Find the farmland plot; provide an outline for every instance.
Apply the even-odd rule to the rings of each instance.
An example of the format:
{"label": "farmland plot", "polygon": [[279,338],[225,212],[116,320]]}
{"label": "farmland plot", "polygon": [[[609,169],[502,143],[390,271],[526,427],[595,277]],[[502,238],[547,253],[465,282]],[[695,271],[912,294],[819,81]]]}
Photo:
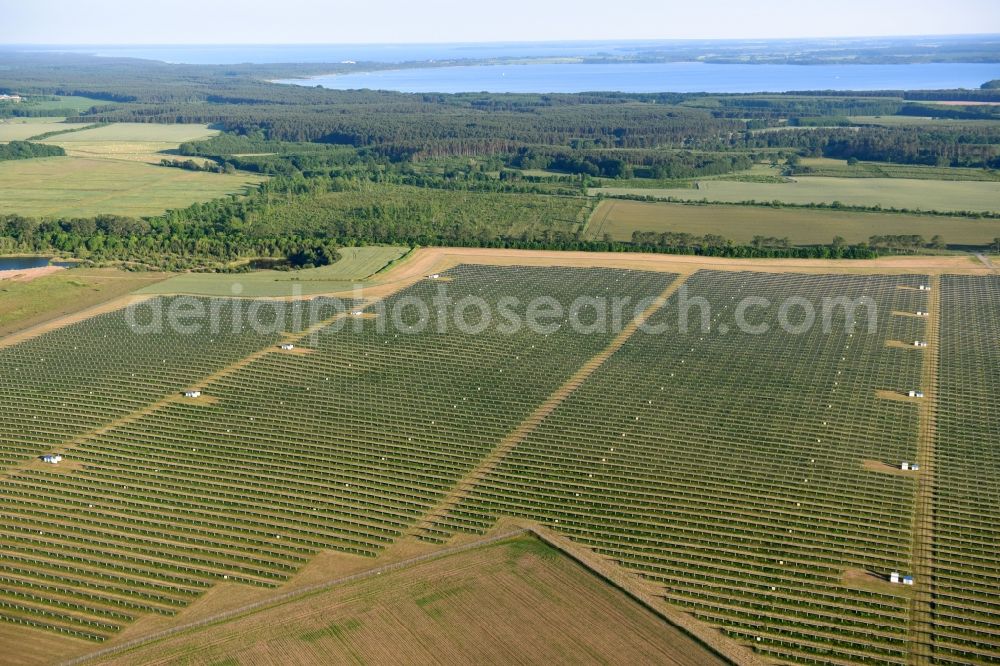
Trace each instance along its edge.
{"label": "farmland plot", "polygon": [[224,663],[229,659],[241,664],[288,662],[304,665],[364,662],[374,664],[457,664],[522,663],[528,654],[537,663],[661,664],[665,666],[717,666],[725,662],[566,557],[530,537],[523,537],[444,557],[347,584],[235,620],[202,628],[100,661],[110,665],[181,663],[196,666]]}
{"label": "farmland plot", "polygon": [[[898,396],[917,384],[921,375],[922,352],[886,344],[896,336],[919,336],[922,320],[889,314],[926,306],[926,294],[916,289],[920,276],[818,276],[700,272],[686,283],[691,295],[705,297],[712,306],[712,332],[656,335],[639,331],[547,418],[447,515],[424,533],[424,539],[441,540],[458,531],[483,532],[501,515],[534,519],[659,584],[664,599],[780,661],[838,660],[906,664],[908,600],[901,588],[883,582],[891,571],[909,570],[915,479],[871,470],[871,462],[898,467],[900,460],[915,460],[918,418],[914,401],[876,397],[882,392]],[[863,316],[855,333],[847,332],[841,319],[827,335],[817,327],[799,336],[777,330],[774,312],[759,310],[754,320],[769,323],[775,332],[760,336],[735,332],[732,313],[741,296],[764,296],[776,304],[792,294],[817,303],[824,296],[871,297],[880,315],[876,332],[868,334]],[[677,331],[675,300],[655,318]]]}
{"label": "farmland plot", "polygon": [[973,277],[945,276],[941,285],[942,314],[936,456],[936,508],[933,538],[932,587],[933,661],[942,664],[965,664],[971,662],[995,662],[1000,656],[1000,532],[997,526],[1000,519],[1000,361],[1000,278],[993,276]]}
{"label": "farmland plot", "polygon": [[[605,347],[612,333],[581,336],[565,328],[544,336],[527,330],[507,335],[494,326],[476,335],[380,331],[378,319],[357,318],[362,329],[301,340],[299,349],[256,354],[233,371],[198,386],[206,393],[200,400],[168,401],[85,438],[67,456],[71,469],[30,467],[11,472],[0,487],[8,587],[0,586],[0,618],[97,640],[105,639],[144,613],[174,614],[212,585],[223,580],[269,587],[281,584],[322,548],[373,556],[401,534],[577,367]],[[647,296],[660,294],[673,279],[671,275],[620,270],[458,267],[438,283],[427,279],[388,300],[390,313],[397,299],[420,297],[430,303],[439,285],[446,284],[455,298],[479,294],[492,303],[504,296],[569,298],[578,294]],[[51,404],[36,415],[30,402],[16,410],[19,424],[49,417]]]}

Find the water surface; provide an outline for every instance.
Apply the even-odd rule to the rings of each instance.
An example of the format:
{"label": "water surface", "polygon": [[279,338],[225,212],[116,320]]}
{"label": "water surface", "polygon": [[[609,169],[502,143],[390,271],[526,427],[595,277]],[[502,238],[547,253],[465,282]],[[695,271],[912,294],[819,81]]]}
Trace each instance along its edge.
{"label": "water surface", "polygon": [[567,93],[593,91],[746,93],[821,90],[903,90],[977,88],[986,81],[1000,77],[1000,65],[979,63],[932,63],[897,65],[779,65],[709,64],[693,62],[666,63],[547,64],[489,65],[401,69],[287,80],[281,82],[344,90],[365,88],[409,92],[428,92]]}

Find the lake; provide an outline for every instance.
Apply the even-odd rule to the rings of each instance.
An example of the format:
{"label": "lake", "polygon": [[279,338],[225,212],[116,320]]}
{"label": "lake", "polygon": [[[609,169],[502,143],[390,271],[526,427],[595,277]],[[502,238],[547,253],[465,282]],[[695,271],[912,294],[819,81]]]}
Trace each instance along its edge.
{"label": "lake", "polygon": [[44,267],[51,265],[64,266],[69,266],[74,265],[70,262],[66,262],[54,261],[46,257],[0,257],[0,271],[9,270],[20,270]]}
{"label": "lake", "polygon": [[709,64],[693,62],[666,63],[549,64],[488,65],[402,69],[287,80],[279,82],[343,90],[367,88],[405,92],[430,92],[567,93],[591,91],[744,93],[819,90],[903,90],[977,88],[986,81],[1000,77],[1000,65],[977,63],[932,63],[897,65],[777,65]]}

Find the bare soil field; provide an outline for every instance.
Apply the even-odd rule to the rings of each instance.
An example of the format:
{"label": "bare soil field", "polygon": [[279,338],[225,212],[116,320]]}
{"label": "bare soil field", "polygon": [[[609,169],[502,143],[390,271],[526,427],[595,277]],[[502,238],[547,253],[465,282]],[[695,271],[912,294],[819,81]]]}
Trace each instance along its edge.
{"label": "bare soil field", "polygon": [[289,663],[308,664],[350,663],[445,664],[474,663],[527,663],[526,654],[536,663],[576,663],[710,665],[722,663],[712,654],[569,559],[529,536],[420,564],[169,639],[96,664],[213,664],[218,663],[249,664]]}

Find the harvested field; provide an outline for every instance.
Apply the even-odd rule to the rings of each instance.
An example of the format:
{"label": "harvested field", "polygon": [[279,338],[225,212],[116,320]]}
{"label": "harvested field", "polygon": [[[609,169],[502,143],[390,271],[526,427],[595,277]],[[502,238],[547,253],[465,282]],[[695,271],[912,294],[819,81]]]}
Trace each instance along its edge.
{"label": "harvested field", "polygon": [[871,206],[880,205],[885,208],[945,211],[1000,211],[1000,182],[935,180],[895,178],[850,178],[795,176],[790,183],[763,183],[710,180],[698,181],[698,188],[657,189],[597,188],[594,193],[642,195],[682,200],[738,203],[748,201],[766,202],[779,201],[790,204],[833,203],[837,201],[850,206]]}
{"label": "harvested field", "polygon": [[[172,154],[181,143],[207,138],[219,134],[219,130],[214,130],[205,125],[190,124],[124,123],[117,123],[89,129],[80,124],[64,126],[69,129],[80,128],[76,131],[44,139],[42,142],[62,146],[69,156],[78,157],[146,162],[156,165],[164,158],[187,160],[187,158]],[[197,162],[203,162],[202,158],[193,158]]]}
{"label": "harvested field", "polygon": [[722,662],[675,629],[554,550],[527,536],[417,565],[370,580],[354,583],[242,618],[186,634],[97,663],[112,664],[167,664],[182,659],[193,666],[215,664],[228,658],[240,663],[287,662],[290,658],[299,664],[360,663],[426,664],[431,663],[518,663],[530,654],[532,662],[629,664],[650,663],[695,666],[713,666]]}
{"label": "harvested field", "polygon": [[65,118],[57,117],[34,117],[20,118],[16,117],[0,119],[0,142],[21,141],[52,131],[71,129],[75,126],[64,122]]}
{"label": "harvested field", "polygon": [[125,123],[112,124],[62,135],[46,140],[46,142],[62,145],[69,148],[68,144],[85,143],[152,142],[170,144],[176,146],[182,143],[210,137],[220,134],[219,130],[210,129],[207,125],[192,124]]}
{"label": "harvested field", "polygon": [[928,240],[939,233],[948,244],[986,246],[1000,233],[1000,220],[993,220],[880,213],[865,213],[800,209],[732,206],[692,205],[608,199],[600,203],[593,214],[587,229],[587,238],[600,239],[607,233],[613,240],[631,240],[633,231],[687,233],[695,235],[716,234],[740,243],[750,243],[754,236],[787,237],[793,245],[829,244],[835,236],[843,236],[849,243],[867,242],[872,235],[922,235]]}

